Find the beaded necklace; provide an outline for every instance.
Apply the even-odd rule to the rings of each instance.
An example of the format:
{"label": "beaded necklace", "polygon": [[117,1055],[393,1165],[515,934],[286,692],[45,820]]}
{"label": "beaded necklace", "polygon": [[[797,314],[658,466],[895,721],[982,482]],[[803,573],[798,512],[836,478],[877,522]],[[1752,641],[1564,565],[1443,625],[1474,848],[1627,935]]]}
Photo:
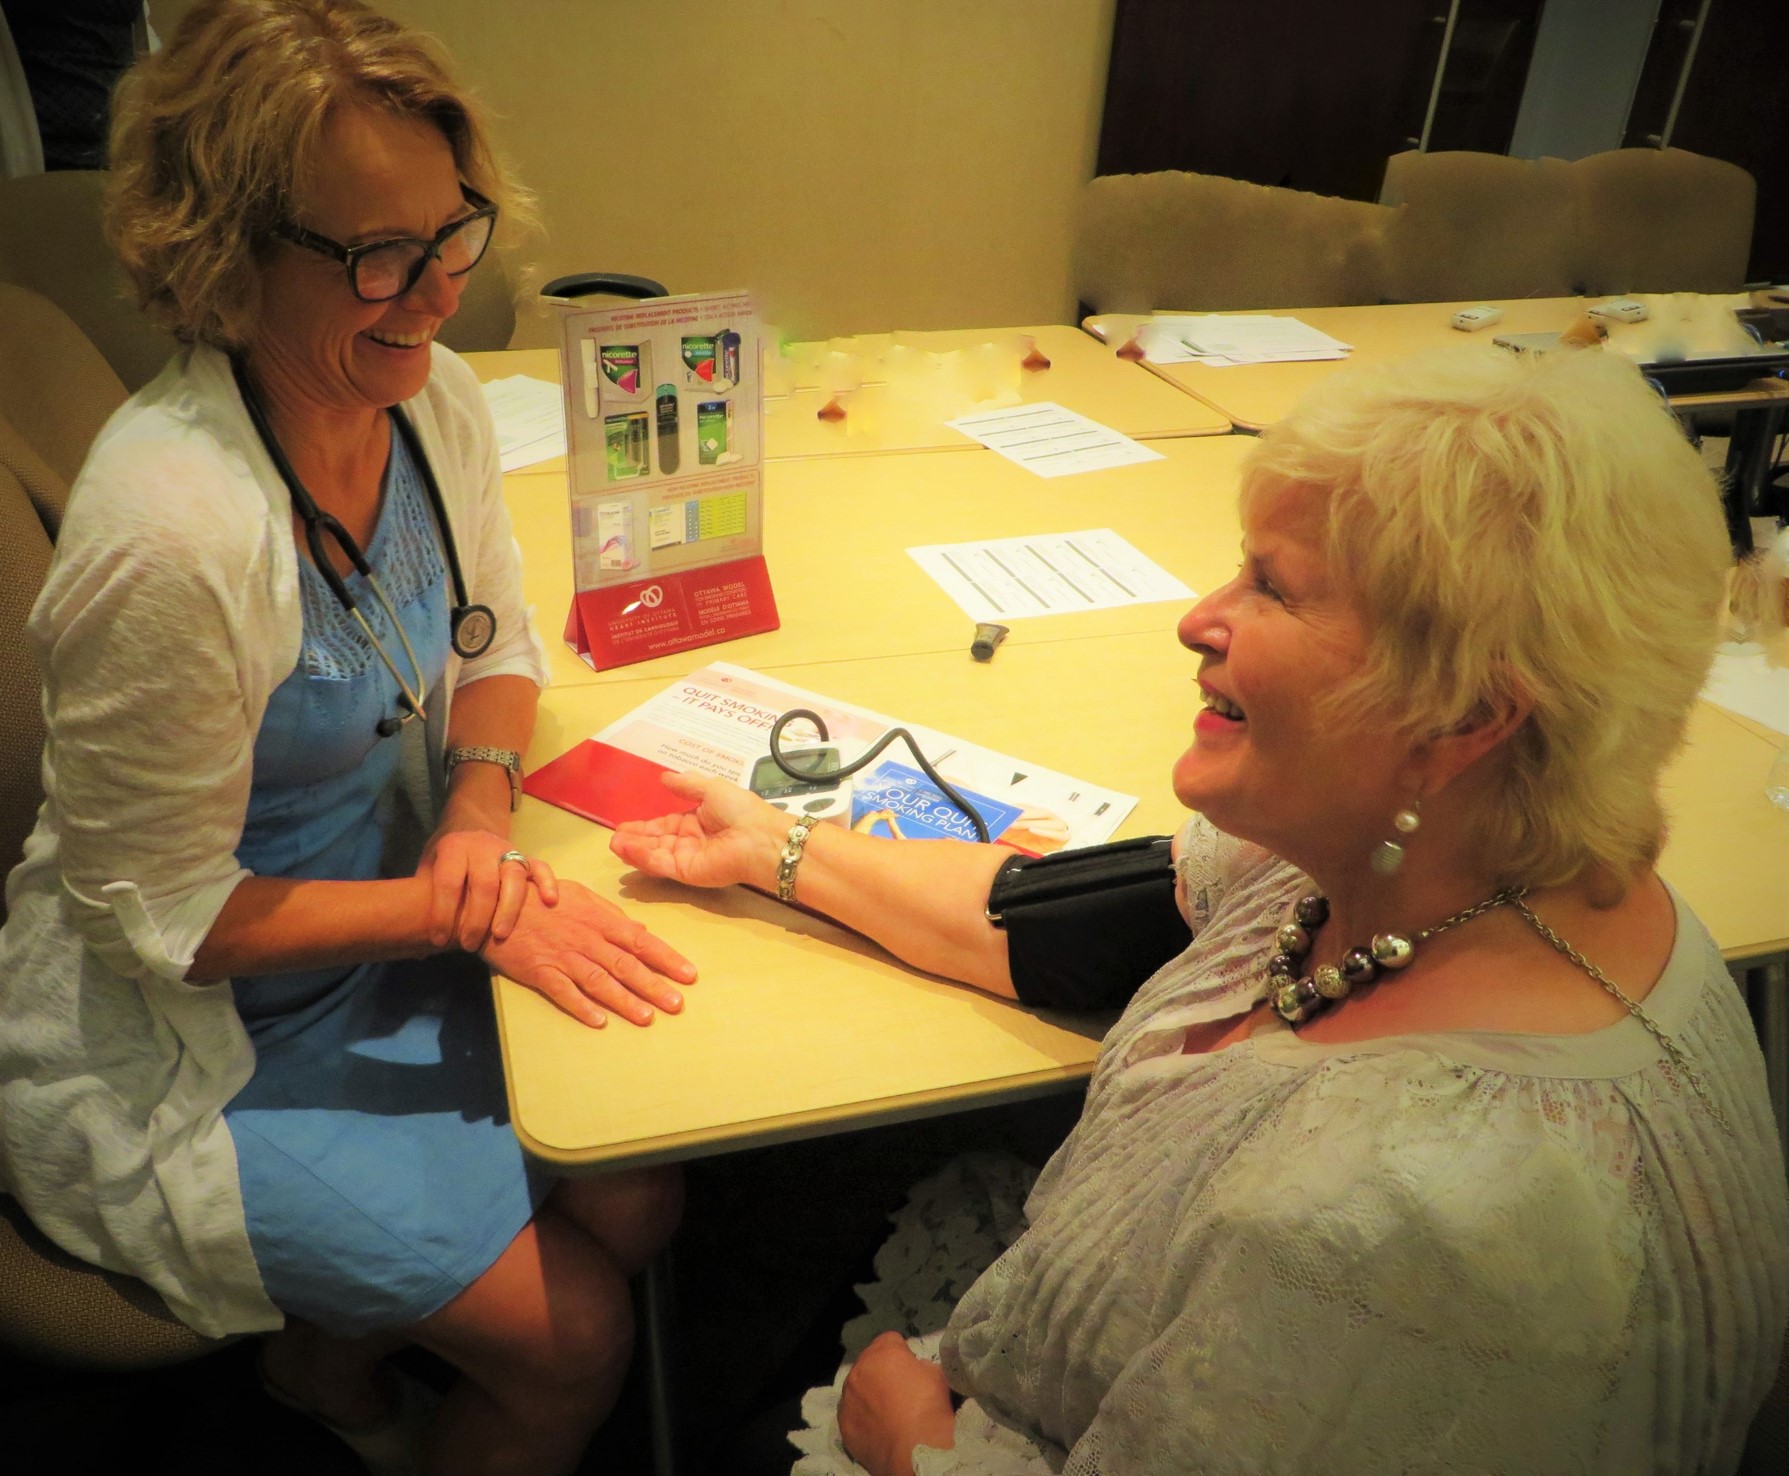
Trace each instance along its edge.
{"label": "beaded necklace", "polygon": [[1276,1013],[1294,1028],[1385,973],[1405,969],[1415,957],[1416,945],[1503,906],[1513,906],[1540,937],[1614,997],[1655,1038],[1718,1123],[1726,1129],[1727,1120],[1677,1042],[1634,1000],[1547,924],[1526,904],[1527,887],[1507,888],[1414,934],[1387,932],[1374,935],[1367,947],[1347,950],[1339,964],[1320,966],[1307,975],[1301,975],[1300,966],[1312,947],[1314,933],[1329,919],[1328,900],[1321,894],[1306,895],[1294,903],[1289,919],[1275,932],[1275,950],[1268,964],[1267,1000]]}

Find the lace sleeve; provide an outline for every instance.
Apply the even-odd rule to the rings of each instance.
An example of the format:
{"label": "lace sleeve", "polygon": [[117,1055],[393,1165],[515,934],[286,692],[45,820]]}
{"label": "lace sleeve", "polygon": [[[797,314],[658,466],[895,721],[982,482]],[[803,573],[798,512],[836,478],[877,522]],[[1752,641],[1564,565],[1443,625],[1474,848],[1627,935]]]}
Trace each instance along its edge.
{"label": "lace sleeve", "polygon": [[[836,1426],[839,1397],[856,1356],[879,1334],[890,1329],[902,1333],[917,1356],[936,1363],[941,1332],[962,1293],[1023,1233],[1025,1199],[1037,1175],[1016,1157],[990,1153],[963,1154],[914,1187],[874,1261],[875,1281],[856,1287],[866,1311],[846,1324],[840,1335],[846,1355],[831,1386],[808,1390],[800,1406],[805,1428],[791,1433],[789,1439],[801,1452],[791,1476],[862,1476],[862,1469],[845,1451]],[[1039,1445],[998,1422],[971,1399],[958,1411],[954,1451],[916,1450],[915,1476],[945,1476],[949,1473],[990,1473],[994,1476],[1036,1476],[1060,1470],[1060,1452],[1052,1464]]]}
{"label": "lace sleeve", "polygon": [[[1063,1453],[999,1421],[973,1399],[965,1401],[956,1414],[953,1449],[916,1446],[913,1455],[914,1476],[1055,1476],[1063,1470]],[[837,1415],[840,1396],[852,1362],[843,1363],[831,1387],[809,1390],[800,1407],[807,1428],[790,1434],[791,1441],[802,1453],[792,1468],[791,1476],[865,1476],[864,1468],[851,1458],[839,1437]],[[907,1339],[910,1348],[921,1358],[937,1362],[940,1333]]]}
{"label": "lace sleeve", "polygon": [[1194,812],[1173,838],[1176,876],[1176,898],[1195,938],[1215,914],[1231,886],[1260,867],[1278,864],[1274,856],[1257,846],[1221,831],[1202,815]]}

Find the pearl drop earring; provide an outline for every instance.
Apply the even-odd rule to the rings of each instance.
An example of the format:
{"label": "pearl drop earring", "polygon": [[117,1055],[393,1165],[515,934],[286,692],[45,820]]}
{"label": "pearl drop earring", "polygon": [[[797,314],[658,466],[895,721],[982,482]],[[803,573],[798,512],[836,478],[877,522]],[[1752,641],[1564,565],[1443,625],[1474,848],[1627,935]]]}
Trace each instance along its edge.
{"label": "pearl drop earring", "polygon": [[[1372,870],[1381,875],[1392,875],[1402,866],[1405,856],[1405,846],[1395,839],[1386,839],[1375,845],[1369,859]],[[1411,836],[1421,827],[1420,800],[1416,800],[1407,808],[1399,810],[1393,818],[1394,829],[1402,836]]]}

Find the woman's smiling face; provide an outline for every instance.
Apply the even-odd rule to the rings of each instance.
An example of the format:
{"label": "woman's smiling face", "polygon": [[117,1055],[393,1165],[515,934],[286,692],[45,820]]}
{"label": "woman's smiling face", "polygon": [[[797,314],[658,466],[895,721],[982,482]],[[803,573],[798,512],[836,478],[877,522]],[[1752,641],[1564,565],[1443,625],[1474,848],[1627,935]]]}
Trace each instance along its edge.
{"label": "woman's smiling face", "polygon": [[[421,392],[429,372],[431,342],[444,321],[457,309],[464,279],[448,278],[439,261],[431,261],[411,290],[390,301],[369,304],[356,297],[343,264],[311,249],[283,242],[272,247],[262,268],[260,310],[250,347],[258,373],[319,408],[336,411],[389,407]],[[429,240],[446,224],[469,213],[449,141],[429,122],[364,107],[345,107],[334,114],[325,127],[321,163],[300,199],[294,223],[347,247],[401,236]]]}
{"label": "woman's smiling face", "polygon": [[1350,596],[1329,569],[1325,543],[1327,503],[1320,490],[1282,485],[1261,489],[1244,505],[1244,560],[1236,577],[1193,607],[1178,624],[1180,642],[1202,656],[1197,680],[1206,705],[1194,722],[1194,743],[1176,763],[1172,777],[1177,798],[1221,828],[1296,861],[1343,844],[1361,852],[1409,795],[1399,794],[1399,775],[1410,750],[1391,724],[1363,714],[1337,719],[1320,710],[1320,698],[1359,672],[1368,650],[1365,625]]}

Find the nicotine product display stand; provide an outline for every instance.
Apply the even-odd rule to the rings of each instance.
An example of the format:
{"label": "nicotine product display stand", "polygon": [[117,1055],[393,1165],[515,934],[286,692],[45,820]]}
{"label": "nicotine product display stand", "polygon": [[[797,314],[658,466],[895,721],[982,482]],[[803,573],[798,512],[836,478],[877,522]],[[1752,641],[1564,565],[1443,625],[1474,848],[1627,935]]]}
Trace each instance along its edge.
{"label": "nicotine product display stand", "polygon": [[575,594],[564,632],[568,645],[596,671],[778,628],[779,620],[762,551],[763,436],[760,331],[748,293],[731,292],[662,298],[601,309],[565,308],[560,323]]}

